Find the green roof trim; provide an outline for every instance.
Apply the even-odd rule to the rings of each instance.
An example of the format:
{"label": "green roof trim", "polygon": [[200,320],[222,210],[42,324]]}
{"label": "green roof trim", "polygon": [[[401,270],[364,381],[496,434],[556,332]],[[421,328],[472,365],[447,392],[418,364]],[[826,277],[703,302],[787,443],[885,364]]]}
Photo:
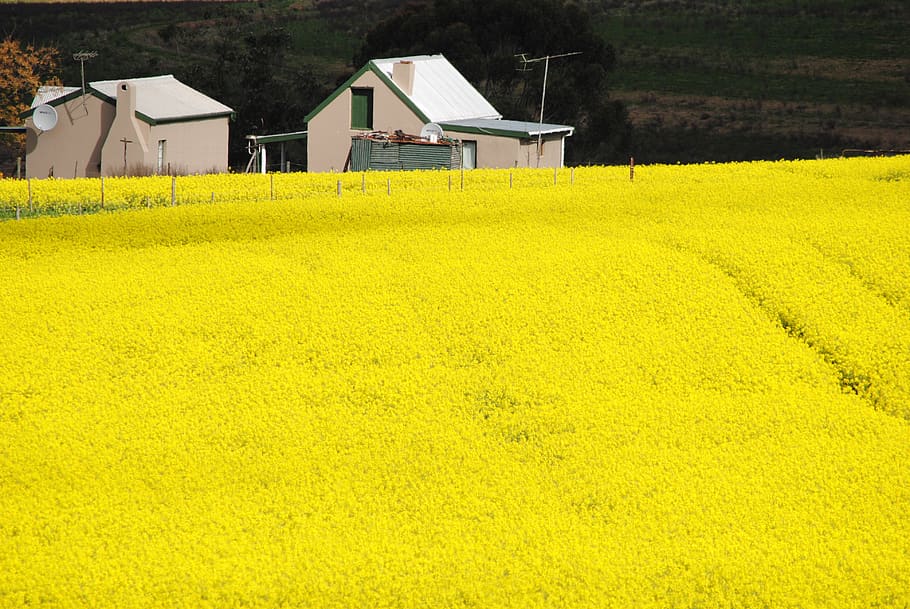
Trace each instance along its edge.
{"label": "green roof trim", "polygon": [[377,66],[373,60],[371,60],[361,68],[331,94],[312,111],[304,117],[304,121],[309,122],[327,106],[346,90],[350,88],[358,79],[368,71],[373,72],[419,119],[425,123],[430,122],[428,118],[414,103],[405,93],[401,91],[385,73]]}
{"label": "green roof trim", "polygon": [[368,63],[355,73],[324,100],[312,111],[304,117],[304,121],[308,122],[339,96],[344,91],[348,88],[369,69],[369,63]]}
{"label": "green roof trim", "polygon": [[398,86],[371,60],[368,64],[372,70],[396,95],[422,122],[427,123],[431,121]]}
{"label": "green roof trim", "polygon": [[469,126],[457,125],[451,125],[440,121],[439,125],[446,131],[451,131],[461,133],[484,135],[491,135],[493,136],[526,139],[531,137],[529,133],[499,129],[489,129]]}
{"label": "green roof trim", "polygon": [[[80,97],[84,94],[81,90],[77,90],[70,93],[50,101],[41,105],[49,105],[54,107]],[[106,96],[102,95],[93,89],[88,89],[85,94],[93,96],[106,101]],[[35,106],[19,114],[20,118],[25,119],[30,117],[34,114]]]}
{"label": "green roof trim", "polygon": [[517,131],[502,129],[490,129],[470,126],[458,125],[453,125],[442,122],[438,124],[445,130],[461,133],[484,135],[489,135],[501,137],[524,139],[532,138],[528,132]]}
{"label": "green roof trim", "polygon": [[[487,135],[520,139],[535,139],[537,135],[524,130],[519,130],[499,128],[490,128],[459,124],[455,123],[439,122],[438,124],[446,131],[479,135]],[[572,128],[568,128],[561,130],[549,131],[541,134],[543,138],[550,136],[566,134],[571,134]]]}
{"label": "green roof trim", "polygon": [[228,117],[233,120],[234,112],[223,112],[168,118],[154,119],[136,110],[135,117],[152,126],[168,124],[191,122]]}

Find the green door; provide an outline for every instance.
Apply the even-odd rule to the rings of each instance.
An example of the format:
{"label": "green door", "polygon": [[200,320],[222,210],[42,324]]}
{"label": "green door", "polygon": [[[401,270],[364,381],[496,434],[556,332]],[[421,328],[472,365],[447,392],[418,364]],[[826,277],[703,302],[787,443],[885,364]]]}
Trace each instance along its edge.
{"label": "green door", "polygon": [[373,127],[373,90],[364,88],[352,88],[351,115],[351,129],[371,130]]}

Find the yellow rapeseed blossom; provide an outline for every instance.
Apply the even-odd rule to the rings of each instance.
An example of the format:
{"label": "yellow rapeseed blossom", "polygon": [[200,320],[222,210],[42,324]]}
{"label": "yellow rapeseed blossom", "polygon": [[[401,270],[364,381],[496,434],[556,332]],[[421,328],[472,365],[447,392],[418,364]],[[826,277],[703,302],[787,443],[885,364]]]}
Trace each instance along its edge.
{"label": "yellow rapeseed blossom", "polygon": [[101,180],[0,180],[2,217],[26,214],[50,216],[0,222],[0,608],[12,607],[655,607],[908,607],[910,588],[910,157],[638,168],[632,183],[626,168],[465,172],[454,172],[111,178],[104,181],[106,213],[99,213]]}

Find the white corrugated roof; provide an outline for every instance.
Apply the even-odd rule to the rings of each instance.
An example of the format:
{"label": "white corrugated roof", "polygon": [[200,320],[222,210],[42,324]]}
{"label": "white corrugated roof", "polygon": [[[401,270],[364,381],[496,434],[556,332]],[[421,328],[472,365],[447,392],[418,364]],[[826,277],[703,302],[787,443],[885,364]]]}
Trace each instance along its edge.
{"label": "white corrugated roof", "polygon": [[231,108],[184,84],[171,75],[152,77],[90,82],[90,86],[105,96],[116,100],[118,83],[126,81],[132,85],[136,92],[136,111],[156,121],[163,121],[203,116],[226,114],[233,112]]}
{"label": "white corrugated roof", "polygon": [[499,119],[501,115],[464,77],[443,55],[423,55],[397,58],[376,59],[371,62],[392,81],[393,64],[400,61],[412,61],[415,66],[413,90],[409,95],[394,84],[407,97],[433,122],[478,118]]}
{"label": "white corrugated roof", "polygon": [[53,85],[40,86],[31,104],[31,109],[40,105],[48,103],[74,92],[82,90],[80,87],[69,87]]}

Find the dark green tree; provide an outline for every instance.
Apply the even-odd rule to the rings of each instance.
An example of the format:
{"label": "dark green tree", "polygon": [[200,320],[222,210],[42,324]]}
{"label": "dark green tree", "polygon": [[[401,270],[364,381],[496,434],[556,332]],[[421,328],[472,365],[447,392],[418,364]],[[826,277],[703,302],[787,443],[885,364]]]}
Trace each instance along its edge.
{"label": "dark green tree", "polygon": [[543,62],[528,64],[525,72],[517,55],[523,53],[530,58],[578,51],[581,55],[551,61],[547,85],[544,121],[574,125],[577,133],[567,148],[567,162],[574,164],[587,164],[620,162],[628,158],[631,129],[623,103],[609,98],[608,75],[615,67],[615,51],[593,28],[590,13],[580,4],[558,0],[434,0],[407,5],[368,32],[354,62],[359,66],[373,58],[443,53],[507,119],[538,120],[543,82]]}
{"label": "dark green tree", "polygon": [[304,129],[303,118],[308,110],[317,104],[325,94],[325,89],[308,67],[290,65],[287,55],[291,44],[290,35],[285,28],[277,26],[266,29],[250,30],[241,25],[222,29],[214,45],[214,54],[217,59],[213,65],[196,65],[189,78],[209,94],[235,109],[236,122],[231,126],[229,147],[232,163],[239,166],[247,159],[246,135],[278,133]]}

